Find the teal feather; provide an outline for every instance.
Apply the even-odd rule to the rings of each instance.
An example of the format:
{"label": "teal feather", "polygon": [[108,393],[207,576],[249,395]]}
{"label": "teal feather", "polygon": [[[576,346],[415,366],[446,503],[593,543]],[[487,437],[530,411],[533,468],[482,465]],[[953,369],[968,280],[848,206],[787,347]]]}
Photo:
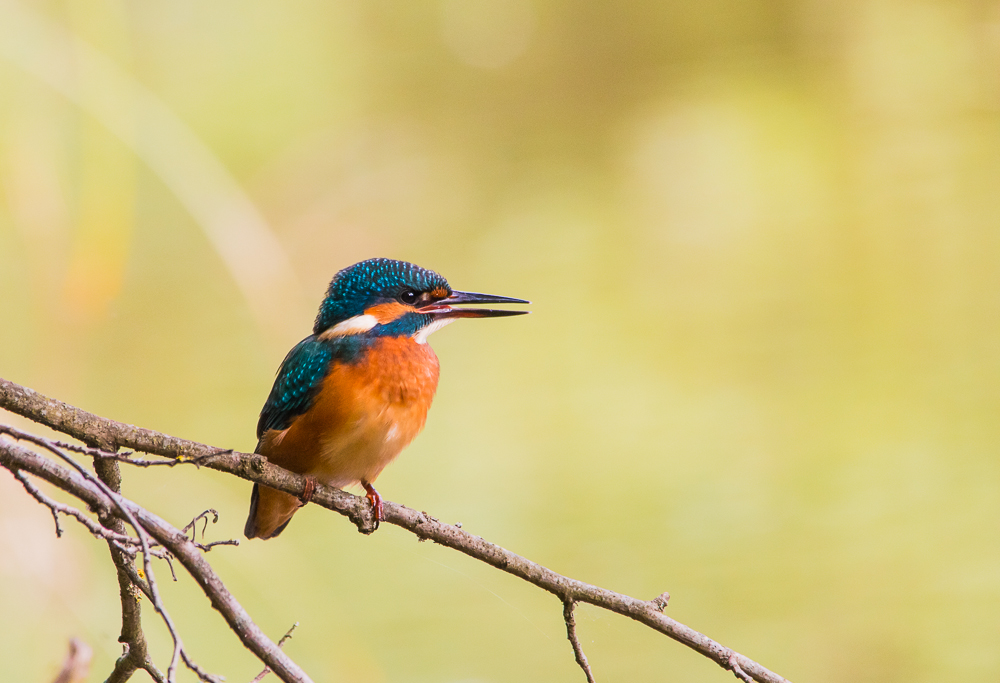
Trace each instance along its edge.
{"label": "teal feather", "polygon": [[289,352],[279,368],[276,379],[259,417],[257,432],[258,440],[268,430],[282,430],[288,427],[294,418],[306,412],[312,404],[313,400],[329,370],[334,354],[331,346],[311,335],[299,343]]}
{"label": "teal feather", "polygon": [[267,430],[285,430],[296,417],[308,411],[334,363],[353,363],[360,360],[375,340],[359,335],[324,340],[312,335],[298,343],[286,356],[279,369],[274,384],[261,412],[257,428],[257,439],[261,438]]}

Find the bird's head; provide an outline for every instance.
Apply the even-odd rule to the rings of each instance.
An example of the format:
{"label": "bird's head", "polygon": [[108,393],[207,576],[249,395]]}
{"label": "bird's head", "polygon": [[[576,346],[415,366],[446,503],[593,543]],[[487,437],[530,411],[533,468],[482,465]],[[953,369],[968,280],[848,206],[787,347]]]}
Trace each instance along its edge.
{"label": "bird's head", "polygon": [[334,276],[319,310],[313,332],[322,339],[363,334],[369,336],[411,336],[423,344],[430,333],[461,317],[498,317],[524,314],[528,311],[500,310],[481,308],[454,308],[460,304],[526,304],[525,300],[453,290],[445,278],[434,272],[407,262],[375,257],[341,270]]}

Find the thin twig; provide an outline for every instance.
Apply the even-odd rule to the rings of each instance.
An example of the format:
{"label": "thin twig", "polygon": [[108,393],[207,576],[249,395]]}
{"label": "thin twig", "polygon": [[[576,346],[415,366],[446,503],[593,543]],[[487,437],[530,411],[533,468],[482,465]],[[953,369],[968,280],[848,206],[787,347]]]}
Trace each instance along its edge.
{"label": "thin twig", "polygon": [[192,543],[199,549],[205,552],[210,551],[213,547],[220,546],[239,546],[241,542],[237,539],[229,539],[223,540],[214,541],[204,544],[197,542]]}
{"label": "thin twig", "polygon": [[727,665],[736,677],[745,683],[754,683],[754,681],[741,667],[734,652],[734,654],[728,659]]}
{"label": "thin twig", "polygon": [[[18,471],[14,475],[30,495],[50,510],[56,521],[57,537],[61,537],[63,531],[58,519],[60,513],[75,519],[84,526],[96,537],[102,540],[113,542],[118,548],[134,557],[141,551],[140,541],[134,537],[117,533],[100,525],[92,520],[79,510],[56,501],[45,494],[32,483],[22,472]],[[151,548],[152,556],[169,561],[170,557],[168,552],[162,549]],[[219,544],[229,544],[229,541],[223,541]]]}
{"label": "thin twig", "polygon": [[214,508],[210,508],[196,515],[186,526],[182,528],[183,533],[192,530],[191,540],[194,541],[196,536],[196,525],[199,520],[204,520],[204,526],[202,532],[202,537],[203,539],[209,523],[209,515],[212,514],[212,524],[218,523],[219,519],[219,514]]}
{"label": "thin twig", "polygon": [[93,650],[86,643],[74,637],[69,644],[69,651],[65,660],[63,666],[54,683],[84,683],[88,677]]}
{"label": "thin twig", "polygon": [[[145,468],[155,466],[161,466],[174,467],[180,464],[194,464],[197,468],[206,460],[212,457],[217,453],[205,454],[193,457],[187,457],[181,456],[164,460],[145,460],[133,458],[135,451],[113,452],[98,448],[60,441],[52,441],[57,447],[87,455],[97,459],[115,461]],[[231,452],[230,448],[222,452]]]}
{"label": "thin twig", "polygon": [[115,452],[106,451],[100,448],[55,440],[51,441],[56,447],[94,457],[127,458],[135,454],[133,451]]}
{"label": "thin twig", "polygon": [[576,626],[574,614],[575,602],[571,600],[565,600],[563,614],[567,629],[567,636],[572,645],[576,661],[584,672],[586,676],[588,683],[596,683],[586,656],[579,641],[576,631]]}
{"label": "thin twig", "polygon": [[215,509],[209,508],[198,515],[188,524],[182,528],[182,532],[192,531],[190,540],[196,547],[205,552],[210,551],[212,547],[223,545],[234,546],[239,546],[241,542],[237,539],[219,540],[203,544],[196,540],[196,525],[199,520],[203,520],[204,524],[201,534],[203,540],[209,523],[209,515],[212,515],[211,524],[219,523],[219,513]]}
{"label": "thin twig", "polygon": [[[57,538],[61,538],[63,534],[63,530],[58,515],[60,511],[66,512],[65,508],[73,512],[82,516],[82,513],[71,508],[67,508],[48,497],[32,484],[30,480],[20,471],[14,471],[13,474],[31,496],[50,510],[55,524],[55,531]],[[89,527],[93,533],[100,529],[102,533],[104,528],[94,524],[97,529]],[[85,525],[91,522],[88,517]],[[96,534],[103,537],[103,533]]]}
{"label": "thin twig", "polygon": [[[285,642],[287,642],[292,636],[294,632],[299,625],[299,622],[295,622],[291,627],[279,640],[277,644],[277,648],[282,648]],[[250,683],[259,683],[272,670],[266,666]]]}
{"label": "thin twig", "polygon": [[136,459],[124,454],[120,454],[101,452],[96,453],[92,456],[98,459],[111,460],[139,467],[145,468],[157,466],[172,467],[183,464],[192,464],[198,467],[216,454],[207,454],[190,458],[181,458],[162,460],[154,460]]}
{"label": "thin twig", "polygon": [[283,646],[285,642],[287,642],[293,636],[294,632],[297,628],[299,626],[299,622],[295,622],[285,634],[279,640],[277,644],[279,648]]}

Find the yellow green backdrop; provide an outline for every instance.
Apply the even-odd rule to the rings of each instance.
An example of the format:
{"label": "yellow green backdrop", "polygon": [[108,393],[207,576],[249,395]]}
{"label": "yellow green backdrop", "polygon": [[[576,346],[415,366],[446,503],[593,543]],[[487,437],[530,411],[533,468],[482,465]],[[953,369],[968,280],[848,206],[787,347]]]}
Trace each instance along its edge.
{"label": "yellow green backdrop", "polygon": [[[327,280],[340,268],[372,255],[406,259],[443,273],[456,288],[529,298],[533,314],[521,319],[456,324],[431,338],[442,364],[441,387],[424,433],[378,481],[384,497],[432,513],[570,576],[647,599],[670,590],[669,614],[797,682],[996,680],[1000,669],[1000,3],[930,1],[532,2],[528,1],[8,1],[0,5],[0,375],[102,415],[224,447],[252,450],[257,415],[284,352],[308,332]],[[261,626],[274,637],[302,623],[286,650],[319,682],[446,683],[583,680],[566,641],[559,601],[510,577],[391,527],[363,538],[344,520],[312,506],[278,540],[214,549],[208,558]],[[51,681],[72,635],[95,648],[93,681],[104,680],[119,652],[116,584],[105,547],[75,527],[57,541],[49,514],[0,471],[0,679]],[[727,681],[731,676],[707,660],[626,619],[581,606],[577,619],[584,646],[600,681]],[[240,536],[251,486],[208,470],[126,471],[125,493],[180,525],[208,506],[220,510],[216,539]],[[166,602],[198,662],[231,681],[249,681],[260,669],[186,576],[173,585],[159,568]],[[147,608],[147,629],[164,667],[170,640]]]}

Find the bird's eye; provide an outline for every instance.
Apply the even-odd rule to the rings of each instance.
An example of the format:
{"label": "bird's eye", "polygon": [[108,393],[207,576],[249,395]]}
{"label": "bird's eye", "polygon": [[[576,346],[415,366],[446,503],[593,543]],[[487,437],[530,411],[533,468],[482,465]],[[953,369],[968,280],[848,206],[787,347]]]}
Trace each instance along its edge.
{"label": "bird's eye", "polygon": [[402,303],[410,305],[414,304],[418,299],[418,294],[413,290],[406,290],[399,295],[399,299]]}

